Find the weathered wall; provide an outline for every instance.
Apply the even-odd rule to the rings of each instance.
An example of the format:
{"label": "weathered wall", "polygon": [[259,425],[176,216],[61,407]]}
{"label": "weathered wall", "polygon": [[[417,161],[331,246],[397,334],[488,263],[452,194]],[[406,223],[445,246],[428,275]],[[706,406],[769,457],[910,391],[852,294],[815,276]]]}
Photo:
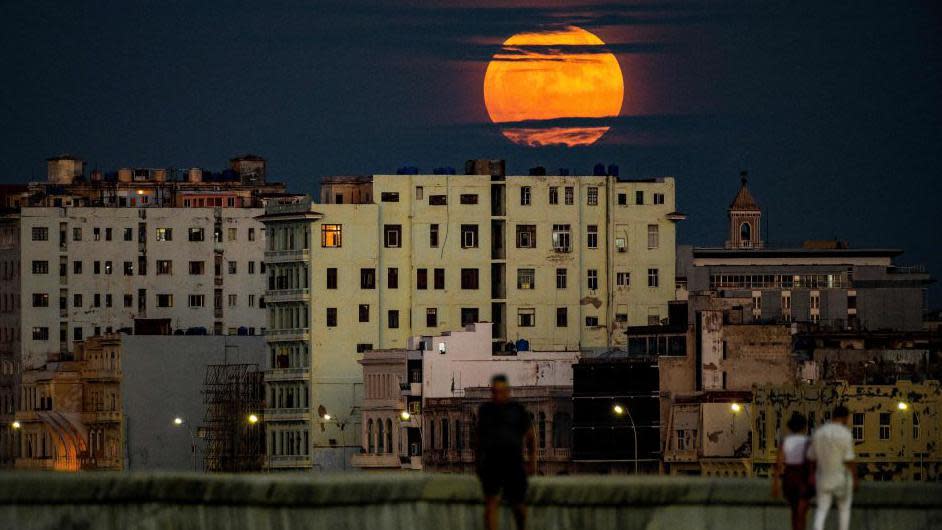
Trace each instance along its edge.
{"label": "weathered wall", "polygon": [[[476,529],[481,527],[482,510],[479,486],[471,476],[419,474],[279,475],[226,475],[103,473],[73,474],[9,473],[0,475],[0,527],[24,530],[57,529],[218,529],[371,528],[416,530],[425,528]],[[785,503],[769,498],[767,481],[757,480],[611,476],[576,476],[533,480],[528,498],[532,507],[530,529],[755,529],[784,530],[789,524]],[[856,496],[852,523],[856,529],[904,530],[928,530],[942,525],[942,484],[866,483]],[[502,528],[512,525],[505,509]]]}

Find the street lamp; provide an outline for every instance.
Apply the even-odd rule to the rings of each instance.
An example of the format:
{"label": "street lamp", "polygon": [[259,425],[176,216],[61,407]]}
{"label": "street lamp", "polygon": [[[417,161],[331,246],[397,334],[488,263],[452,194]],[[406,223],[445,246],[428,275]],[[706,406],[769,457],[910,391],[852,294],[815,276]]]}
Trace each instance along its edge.
{"label": "street lamp", "polygon": [[13,421],[11,425],[12,429],[17,430],[21,428],[22,426],[20,422],[18,421]]}
{"label": "street lamp", "polygon": [[[341,457],[344,472],[346,469],[346,453],[347,449],[346,445],[345,428],[349,420],[342,420],[338,418],[335,421],[341,433]],[[323,422],[327,423],[334,419],[329,413],[325,412],[321,417]]]}
{"label": "street lamp", "polygon": [[411,419],[411,415],[407,410],[403,410],[400,414],[400,417],[402,421],[408,421]]}
{"label": "street lamp", "polygon": [[897,403],[897,407],[900,411],[904,411],[908,410],[909,406],[906,402],[901,401]]}
{"label": "street lamp", "polygon": [[617,403],[613,407],[613,411],[616,416],[620,417],[625,414],[627,414],[632,428],[634,444],[634,473],[638,475],[638,467],[639,463],[638,458],[638,447],[637,430],[629,409]]}
{"label": "street lamp", "polygon": [[732,402],[730,406],[730,410],[735,414],[736,414],[740,413],[743,409],[742,405],[736,402]]}
{"label": "street lamp", "polygon": [[194,472],[198,470],[197,466],[196,443],[196,438],[192,430],[182,417],[177,416],[173,420],[173,425],[177,427],[185,427],[188,434],[189,434],[191,441],[191,449],[193,468]]}
{"label": "street lamp", "polygon": [[253,413],[247,416],[248,423],[253,425],[258,423],[259,421],[259,416]]}

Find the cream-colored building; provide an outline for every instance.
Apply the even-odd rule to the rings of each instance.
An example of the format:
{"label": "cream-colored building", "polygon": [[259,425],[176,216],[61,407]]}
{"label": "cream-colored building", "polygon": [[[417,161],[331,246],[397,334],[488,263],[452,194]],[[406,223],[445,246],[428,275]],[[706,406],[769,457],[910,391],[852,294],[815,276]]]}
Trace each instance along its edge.
{"label": "cream-colored building", "polygon": [[361,431],[358,409],[363,393],[359,361],[367,350],[405,348],[411,336],[437,334],[479,321],[493,322],[493,355],[512,355],[515,350],[578,351],[624,344],[627,325],[661,323],[675,294],[675,223],[684,217],[676,210],[673,178],[623,181],[613,176],[506,176],[495,175],[376,175],[359,183],[349,178],[325,197],[329,204],[290,200],[270,204],[263,219],[269,236],[266,260],[269,264],[268,329],[273,368],[269,374],[269,429],[290,431],[300,454],[270,455],[270,468],[340,468],[346,452],[362,444],[349,433]]}

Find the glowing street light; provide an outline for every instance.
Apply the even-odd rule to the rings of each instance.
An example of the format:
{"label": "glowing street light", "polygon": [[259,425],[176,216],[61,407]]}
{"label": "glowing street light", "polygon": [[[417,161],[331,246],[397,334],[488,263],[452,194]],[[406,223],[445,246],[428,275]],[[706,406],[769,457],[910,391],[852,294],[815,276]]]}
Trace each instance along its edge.
{"label": "glowing street light", "polygon": [[730,410],[735,414],[737,414],[743,410],[742,405],[738,403],[735,402],[730,405]]}
{"label": "glowing street light", "polygon": [[255,424],[259,422],[259,416],[253,413],[249,414],[248,419],[247,417],[249,423],[254,425]]}
{"label": "glowing street light", "polygon": [[617,404],[616,403],[613,407],[613,410],[615,414],[620,416],[625,413],[624,412],[625,410],[621,405]]}
{"label": "glowing street light", "polygon": [[184,424],[184,420],[180,417],[175,417],[173,420],[174,425],[179,426]]}
{"label": "glowing street light", "polygon": [[900,411],[906,411],[909,407],[909,405],[905,402],[902,401],[898,402],[897,407]]}
{"label": "glowing street light", "polygon": [[333,417],[329,414],[325,413],[323,416],[323,419],[326,421],[330,421],[332,418]]}
{"label": "glowing street light", "polygon": [[15,429],[20,429],[22,425],[21,424],[19,421],[13,421],[11,425],[12,428]]}
{"label": "glowing street light", "polygon": [[407,410],[403,410],[400,414],[400,418],[404,421],[409,421],[411,417],[411,415]]}

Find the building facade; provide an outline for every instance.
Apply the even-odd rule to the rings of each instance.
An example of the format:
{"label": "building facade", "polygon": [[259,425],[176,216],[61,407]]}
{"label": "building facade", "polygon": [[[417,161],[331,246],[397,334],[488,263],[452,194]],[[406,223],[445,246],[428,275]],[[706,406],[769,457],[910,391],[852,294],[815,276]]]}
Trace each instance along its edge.
{"label": "building facade", "polygon": [[859,476],[865,480],[919,480],[936,481],[942,478],[942,448],[938,442],[942,437],[942,388],[937,380],[918,383],[901,380],[892,385],[852,385],[842,382],[759,387],[754,391],[753,418],[753,466],[757,475],[767,476],[774,464],[785,423],[794,411],[806,415],[811,430],[828,420],[834,407],[843,403],[851,412],[850,428],[853,435]]}
{"label": "building facade", "polygon": [[[356,192],[348,178],[337,193],[343,203],[272,204],[264,216],[269,242],[267,256],[284,264],[270,270],[270,285],[286,285],[283,298],[269,295],[269,335],[273,349],[299,352],[288,381],[273,381],[272,388],[289,385],[307,394],[283,421],[309,433],[313,450],[331,454],[329,439],[340,440],[339,426],[321,426],[313,410],[353,417],[362,399],[361,373],[357,362],[366,350],[406,348],[410,337],[434,334],[475,322],[493,322],[492,351],[496,356],[520,350],[571,351],[625,344],[624,328],[633,323],[661,323],[675,294],[674,275],[675,223],[684,217],[675,208],[673,178],[626,182],[612,176],[436,175],[375,175],[360,185],[370,187]],[[319,467],[336,466],[336,458],[325,456],[325,462],[310,462]],[[351,197],[362,197],[358,203],[345,202]]]}

